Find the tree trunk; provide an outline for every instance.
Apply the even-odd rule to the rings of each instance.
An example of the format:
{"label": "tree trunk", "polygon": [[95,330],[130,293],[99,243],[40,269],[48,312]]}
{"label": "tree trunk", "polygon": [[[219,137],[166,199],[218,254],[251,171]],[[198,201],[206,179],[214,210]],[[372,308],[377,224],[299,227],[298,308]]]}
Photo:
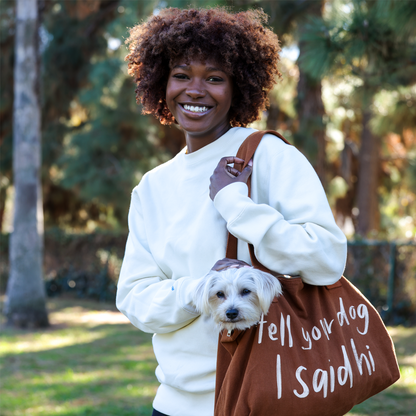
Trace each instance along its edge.
{"label": "tree trunk", "polygon": [[323,121],[323,116],[325,112],[322,99],[321,82],[313,80],[300,69],[299,76],[298,89],[298,109],[299,129],[295,138],[295,144],[299,146],[307,155],[315,169],[323,185],[326,185],[325,175],[326,167],[326,151],[325,128]]}
{"label": "tree trunk", "polygon": [[[322,97],[321,80],[312,78],[305,73],[299,65],[299,80],[297,88],[297,106],[299,125],[299,129],[295,136],[295,145],[299,147],[306,155],[314,167],[324,187],[326,186],[325,174],[326,170],[326,151],[325,128],[323,117],[325,113]],[[317,1],[308,8],[308,16],[321,16],[322,1]],[[300,61],[305,49],[304,41],[299,41],[299,59]],[[301,38],[303,24],[298,25]]]}
{"label": "tree trunk", "polygon": [[358,215],[357,228],[356,233],[364,237],[367,236],[370,232],[379,230],[379,219],[380,221],[378,198],[379,167],[380,157],[379,153],[380,149],[379,137],[373,135],[370,129],[369,123],[371,116],[370,110],[365,110],[363,114],[363,127],[359,157],[358,196],[357,204],[359,211]]}
{"label": "tree trunk", "polygon": [[40,131],[39,74],[38,43],[38,19],[37,0],[16,0],[16,35],[15,42],[14,87],[13,144],[13,166],[15,193],[14,204],[13,232],[10,237],[10,273],[6,294],[5,313],[8,325],[19,327],[44,327],[49,325],[45,304],[45,293],[42,268],[43,246],[43,218],[40,180],[41,154]]}
{"label": "tree trunk", "polygon": [[0,232],[3,232],[3,223],[5,210],[7,193],[7,187],[2,187],[4,188],[0,188]]}

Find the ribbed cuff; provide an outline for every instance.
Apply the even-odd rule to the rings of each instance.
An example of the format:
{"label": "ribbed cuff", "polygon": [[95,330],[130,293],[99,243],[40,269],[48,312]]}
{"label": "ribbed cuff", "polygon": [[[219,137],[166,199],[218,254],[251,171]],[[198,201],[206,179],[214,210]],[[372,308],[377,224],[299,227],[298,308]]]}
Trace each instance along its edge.
{"label": "ribbed cuff", "polygon": [[201,279],[195,279],[191,277],[184,277],[175,281],[175,288],[178,292],[178,299],[180,307],[191,314],[197,316],[201,314],[196,310],[193,301],[193,295],[196,287]]}
{"label": "ribbed cuff", "polygon": [[227,224],[232,222],[234,219],[238,218],[241,213],[248,206],[246,205],[254,202],[248,197],[248,188],[246,184],[241,182],[237,182],[229,185],[220,190],[217,194],[214,199],[214,205],[222,217],[226,220]]}

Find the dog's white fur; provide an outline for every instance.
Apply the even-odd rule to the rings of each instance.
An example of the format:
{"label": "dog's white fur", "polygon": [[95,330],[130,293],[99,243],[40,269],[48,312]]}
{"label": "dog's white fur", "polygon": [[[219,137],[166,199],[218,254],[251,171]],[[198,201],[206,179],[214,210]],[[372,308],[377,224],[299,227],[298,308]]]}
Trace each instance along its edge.
{"label": "dog's white fur", "polygon": [[[262,313],[266,315],[269,309],[271,303],[275,296],[279,296],[282,292],[281,285],[277,278],[269,274],[250,267],[242,267],[240,268],[230,268],[220,271],[211,271],[205,276],[197,286],[194,295],[194,303],[198,311],[203,314],[211,315],[215,322],[219,325],[220,329],[226,329],[231,332],[234,329],[245,329],[250,327],[258,322]],[[237,313],[236,317],[232,316]]]}

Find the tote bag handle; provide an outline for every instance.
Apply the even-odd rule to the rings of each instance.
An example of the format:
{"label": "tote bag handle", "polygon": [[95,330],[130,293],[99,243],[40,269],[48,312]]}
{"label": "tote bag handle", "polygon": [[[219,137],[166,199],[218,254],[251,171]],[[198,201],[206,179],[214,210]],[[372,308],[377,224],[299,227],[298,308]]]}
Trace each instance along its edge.
{"label": "tote bag handle", "polygon": [[[247,166],[249,161],[253,158],[256,150],[262,139],[265,134],[271,134],[277,136],[287,144],[291,144],[279,133],[272,130],[267,130],[265,131],[257,131],[248,136],[242,144],[239,149],[236,156],[244,160],[244,163],[235,163],[234,166],[240,172]],[[236,237],[230,233],[228,233],[228,237],[226,253],[227,258],[237,259],[237,249],[238,241]],[[268,273],[274,274],[267,268],[258,261],[255,255],[254,246],[249,243],[249,248],[250,256],[253,267]],[[248,196],[251,197],[251,179],[250,177],[247,183],[248,189]]]}

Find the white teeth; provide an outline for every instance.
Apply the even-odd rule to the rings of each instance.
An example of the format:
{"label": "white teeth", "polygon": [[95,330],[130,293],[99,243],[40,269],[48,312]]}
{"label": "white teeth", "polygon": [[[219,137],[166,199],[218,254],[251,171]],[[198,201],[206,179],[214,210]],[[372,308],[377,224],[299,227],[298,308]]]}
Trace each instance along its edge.
{"label": "white teeth", "polygon": [[208,110],[208,108],[204,106],[204,107],[195,106],[185,105],[184,104],[184,108],[189,111],[194,112],[204,112]]}

